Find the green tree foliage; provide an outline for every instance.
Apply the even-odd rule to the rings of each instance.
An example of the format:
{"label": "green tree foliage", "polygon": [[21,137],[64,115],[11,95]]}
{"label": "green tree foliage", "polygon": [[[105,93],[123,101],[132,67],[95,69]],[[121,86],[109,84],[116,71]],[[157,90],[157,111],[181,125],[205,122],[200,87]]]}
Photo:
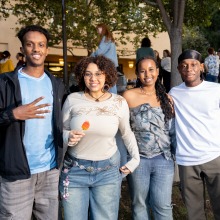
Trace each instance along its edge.
{"label": "green tree foliage", "polygon": [[[157,22],[148,19],[148,14],[152,11],[151,7],[147,10],[139,5],[139,1],[129,0],[119,1],[105,0],[78,0],[74,1],[66,0],[66,18],[67,40],[75,47],[83,47],[90,51],[97,46],[97,35],[95,27],[98,23],[106,23],[116,35],[116,43],[126,46],[126,42],[131,42],[136,48],[140,43],[140,39],[151,33],[156,33],[162,30],[161,27],[162,21],[157,18]],[[52,45],[59,44],[62,39],[62,5],[61,1],[55,0],[45,0],[44,3],[40,0],[16,0],[13,9],[13,14],[18,17],[18,24],[22,25],[33,24],[38,24],[48,28],[53,37]],[[135,33],[136,37],[132,38],[128,35],[131,33]],[[121,53],[126,53],[126,47],[124,51],[120,51]]]}
{"label": "green tree foliage", "polygon": [[220,47],[220,9],[216,11],[212,17],[211,21],[211,25],[208,27],[203,27],[202,30],[205,36],[208,40],[210,44],[210,46],[215,48],[215,50],[218,50]]}
{"label": "green tree foliage", "polygon": [[199,27],[195,27],[189,28],[184,27],[183,32],[183,45],[182,43],[183,50],[188,49],[192,49],[196,50],[201,53],[203,58],[205,58],[207,55],[207,49],[210,45],[208,41],[205,37],[205,36],[202,31],[201,31]]}
{"label": "green tree foliage", "polygon": [[160,16],[162,19],[170,38],[171,48],[171,57],[172,61],[171,68],[171,86],[175,86],[181,82],[181,80],[176,68],[177,64],[177,59],[182,50],[182,40],[183,26],[184,24],[189,27],[198,26],[206,26],[210,25],[210,20],[215,10],[220,8],[220,1],[216,0],[208,0],[210,1],[204,0],[143,0],[146,4],[151,6],[160,11]]}
{"label": "green tree foliage", "polygon": [[198,26],[201,27],[210,26],[211,22],[211,19],[214,13],[219,9],[220,5],[220,1],[216,0],[187,0],[186,3],[186,9],[184,19],[184,24],[188,27]]}
{"label": "green tree foliage", "polygon": [[9,17],[10,13],[10,9],[11,5],[10,6],[9,0],[0,0],[0,20],[3,19],[7,19],[5,18]]}
{"label": "green tree foliage", "polygon": [[[187,27],[199,26],[200,27],[209,26],[213,15],[220,7],[220,0],[130,0],[73,0],[75,1],[66,0],[67,16],[66,15],[67,27],[67,40],[75,47],[83,47],[90,51],[97,46],[96,33],[95,27],[97,23],[106,23],[116,35],[116,42],[124,45],[128,42],[133,43],[135,48],[139,45],[141,38],[151,33],[155,34],[162,31],[167,31],[170,37],[172,58],[172,86],[180,83],[176,69],[177,63],[177,58],[182,50],[182,40],[183,24]],[[18,18],[18,24],[24,25],[29,24],[39,24],[47,27],[52,34],[53,38],[53,44],[58,44],[62,39],[62,4],[60,0],[16,0],[10,8]],[[2,5],[5,7],[7,1],[13,2],[9,0],[1,0]],[[136,37],[131,38],[129,33],[135,33]],[[1,9],[0,14],[7,16]],[[120,53],[129,52],[126,49]]]}

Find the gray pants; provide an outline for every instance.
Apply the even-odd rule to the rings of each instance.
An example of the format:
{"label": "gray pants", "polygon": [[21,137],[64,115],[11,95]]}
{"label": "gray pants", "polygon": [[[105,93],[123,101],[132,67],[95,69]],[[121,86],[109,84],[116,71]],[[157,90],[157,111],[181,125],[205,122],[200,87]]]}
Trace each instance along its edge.
{"label": "gray pants", "polygon": [[53,170],[31,175],[31,179],[20,180],[14,181],[10,181],[0,177],[0,220],[30,220],[33,213],[36,219],[43,220],[58,220],[58,190],[59,170],[53,168]]}
{"label": "gray pants", "polygon": [[206,202],[204,197],[205,191],[205,185],[208,191],[214,215],[216,220],[220,220],[220,157],[204,164],[193,166],[183,166],[179,165],[179,172],[181,185],[182,195],[184,201],[187,208],[188,214],[188,220],[206,220],[205,205]]}

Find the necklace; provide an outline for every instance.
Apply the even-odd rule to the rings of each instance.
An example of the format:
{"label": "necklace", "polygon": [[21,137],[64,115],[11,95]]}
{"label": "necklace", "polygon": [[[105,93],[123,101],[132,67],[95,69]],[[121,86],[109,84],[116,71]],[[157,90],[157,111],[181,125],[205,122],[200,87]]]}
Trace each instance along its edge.
{"label": "necklace", "polygon": [[141,86],[140,88],[141,92],[144,94],[149,96],[155,94],[156,92],[155,88],[153,91],[149,92],[145,92]]}
{"label": "necklace", "polygon": [[97,98],[90,94],[90,92],[88,92],[88,95],[92,97],[94,100],[95,98],[96,103],[97,102],[101,101],[98,99],[102,98],[105,94],[105,92],[100,96]]}

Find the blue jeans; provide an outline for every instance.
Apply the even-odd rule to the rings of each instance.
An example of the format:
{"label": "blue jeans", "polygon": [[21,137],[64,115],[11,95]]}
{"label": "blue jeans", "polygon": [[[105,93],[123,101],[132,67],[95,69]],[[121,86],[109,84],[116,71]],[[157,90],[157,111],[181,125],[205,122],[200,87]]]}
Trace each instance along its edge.
{"label": "blue jeans", "polygon": [[155,220],[173,220],[172,214],[171,197],[172,191],[172,187],[174,172],[174,164],[173,160],[166,160],[162,154],[153,158],[148,159],[141,156],[140,164],[136,170],[132,174],[128,175],[128,182],[132,200],[132,212],[133,220],[150,220],[150,208],[153,214]]}
{"label": "blue jeans", "polygon": [[[62,169],[60,180],[59,189],[61,194],[63,209],[64,207],[64,220],[85,220],[89,219],[93,220],[116,220],[118,216],[119,203],[122,177],[119,171],[120,157],[119,150],[111,158],[101,161],[97,161],[83,160],[71,157],[66,154],[64,161],[64,165]],[[74,164],[75,165],[71,164],[71,159]]]}

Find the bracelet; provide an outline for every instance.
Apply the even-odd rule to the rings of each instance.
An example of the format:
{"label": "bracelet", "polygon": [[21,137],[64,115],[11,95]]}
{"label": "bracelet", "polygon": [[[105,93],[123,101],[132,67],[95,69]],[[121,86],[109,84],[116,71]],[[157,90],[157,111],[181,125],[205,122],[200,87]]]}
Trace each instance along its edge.
{"label": "bracelet", "polygon": [[72,143],[70,142],[69,141],[68,146],[72,147],[78,144],[78,142]]}

